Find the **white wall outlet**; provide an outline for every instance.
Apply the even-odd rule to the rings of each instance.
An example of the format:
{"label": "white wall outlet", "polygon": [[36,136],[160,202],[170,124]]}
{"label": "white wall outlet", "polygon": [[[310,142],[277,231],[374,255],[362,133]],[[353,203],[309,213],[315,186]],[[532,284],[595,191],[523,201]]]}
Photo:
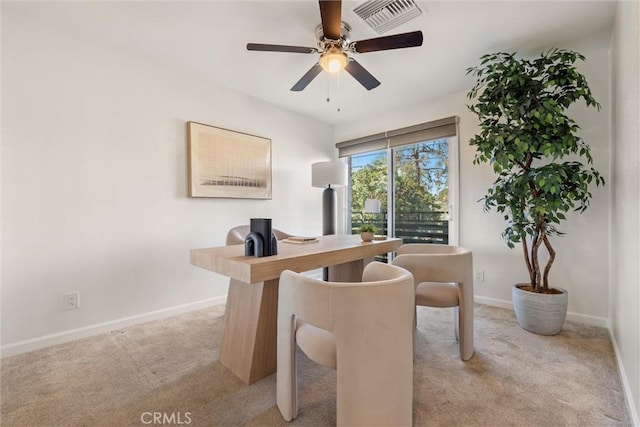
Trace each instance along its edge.
{"label": "white wall outlet", "polygon": [[80,305],[80,301],[79,292],[71,292],[73,293],[68,293],[64,295],[64,308],[67,310],[74,309],[78,309]]}
{"label": "white wall outlet", "polygon": [[484,282],[484,270],[478,269],[477,271],[476,269],[475,278],[476,282]]}

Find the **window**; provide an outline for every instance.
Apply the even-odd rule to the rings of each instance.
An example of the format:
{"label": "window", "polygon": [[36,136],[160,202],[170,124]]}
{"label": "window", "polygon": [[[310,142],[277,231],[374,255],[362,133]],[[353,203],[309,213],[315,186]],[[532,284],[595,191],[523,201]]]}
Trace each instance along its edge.
{"label": "window", "polygon": [[394,237],[402,237],[405,243],[428,243],[449,244],[449,227],[448,214],[450,205],[448,196],[449,192],[449,141],[444,138],[400,147],[392,149],[393,196],[392,227]]}
{"label": "window", "polygon": [[[425,243],[458,244],[457,225],[458,163],[457,118],[453,117],[337,144],[341,157],[347,158],[350,172],[350,185],[348,195],[347,229],[354,234],[363,222],[372,223],[377,226],[379,234],[403,238],[404,243]],[[380,201],[380,213],[365,212],[364,201],[372,198]]]}
{"label": "window", "polygon": [[[349,157],[349,183],[350,229],[352,234],[358,233],[358,228],[365,222],[374,224],[378,229],[377,234],[387,235],[387,228],[388,174],[388,159],[387,150],[378,150],[369,153],[357,154]],[[366,199],[375,199],[379,201],[381,206],[379,213],[365,212],[365,203]]]}

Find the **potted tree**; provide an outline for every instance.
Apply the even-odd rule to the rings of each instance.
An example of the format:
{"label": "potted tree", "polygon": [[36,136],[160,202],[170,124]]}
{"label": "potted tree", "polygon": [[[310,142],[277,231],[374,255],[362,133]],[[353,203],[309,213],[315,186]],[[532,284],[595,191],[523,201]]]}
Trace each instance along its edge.
{"label": "potted tree", "polygon": [[546,335],[556,334],[561,330],[567,311],[567,291],[549,284],[549,273],[556,257],[550,237],[562,234],[559,227],[569,210],[586,211],[592,196],[589,190],[590,184],[604,185],[604,179],[591,165],[593,161],[589,147],[578,134],[579,126],[565,113],[569,106],[582,98],[588,107],[601,108],[593,96],[585,78],[574,65],[577,60],[584,60],[584,56],[572,51],[552,49],[531,60],[517,57],[514,53],[499,52],[482,56],[480,65],[468,68],[467,73],[476,77],[476,85],[466,94],[472,103],[468,107],[480,119],[480,132],[469,141],[476,149],[474,164],[490,163],[497,177],[482,199],[485,211],[493,209],[504,215],[507,225],[502,235],[510,249],[518,243],[522,245],[524,259],[529,275],[529,283],[514,285],[512,293],[515,313],[521,326],[527,330]]}

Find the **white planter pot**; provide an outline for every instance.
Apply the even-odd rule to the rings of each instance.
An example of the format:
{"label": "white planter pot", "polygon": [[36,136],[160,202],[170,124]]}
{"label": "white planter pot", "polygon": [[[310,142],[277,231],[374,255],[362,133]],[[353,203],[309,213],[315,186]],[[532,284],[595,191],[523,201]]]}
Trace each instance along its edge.
{"label": "white planter pot", "polygon": [[563,326],[566,317],[568,301],[568,292],[563,289],[555,287],[561,294],[542,294],[522,290],[517,287],[520,285],[513,285],[512,290],[512,298],[514,310],[518,321],[522,328],[531,332],[543,335],[554,335],[560,332]]}

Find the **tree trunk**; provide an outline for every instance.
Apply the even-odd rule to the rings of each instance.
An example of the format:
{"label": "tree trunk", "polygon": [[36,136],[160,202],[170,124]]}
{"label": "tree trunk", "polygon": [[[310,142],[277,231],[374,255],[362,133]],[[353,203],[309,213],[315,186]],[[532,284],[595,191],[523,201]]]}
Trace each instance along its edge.
{"label": "tree trunk", "polygon": [[532,262],[534,267],[535,273],[535,281],[533,284],[534,292],[541,292],[541,275],[538,254],[538,249],[542,243],[542,239],[540,236],[540,231],[539,226],[536,226],[535,240],[532,246]]}
{"label": "tree trunk", "polygon": [[546,236],[546,232],[543,239],[546,248],[549,254],[549,259],[545,267],[543,275],[543,291],[547,291],[549,287],[548,282],[548,275],[553,263],[555,259],[556,252],[551,245],[547,235]]}
{"label": "tree trunk", "polygon": [[524,232],[521,237],[522,244],[525,261],[528,271],[530,278],[530,282],[531,284],[535,283],[535,277],[534,272],[529,255],[529,253],[526,235]]}

